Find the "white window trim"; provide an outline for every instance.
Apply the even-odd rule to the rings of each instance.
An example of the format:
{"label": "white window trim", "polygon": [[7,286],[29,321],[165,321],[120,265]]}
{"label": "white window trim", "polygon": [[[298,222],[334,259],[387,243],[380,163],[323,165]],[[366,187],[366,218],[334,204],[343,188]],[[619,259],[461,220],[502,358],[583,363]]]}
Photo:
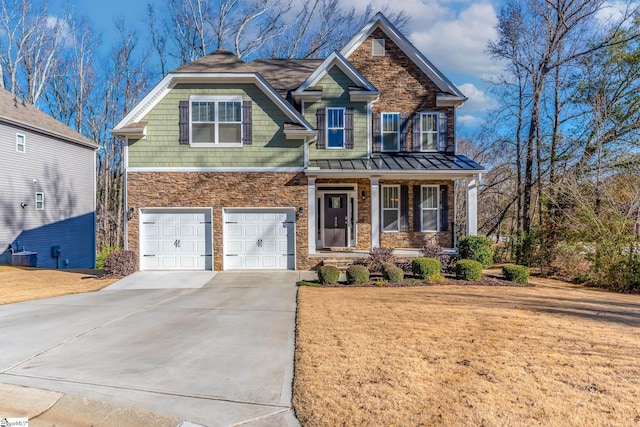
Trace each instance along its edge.
{"label": "white window trim", "polygon": [[[385,39],[383,38],[381,39],[372,39],[372,56],[376,57],[377,56],[385,56],[386,50],[385,43]],[[382,52],[380,53],[376,53],[376,46],[380,46],[382,48]]]}
{"label": "white window trim", "polygon": [[[36,192],[35,195],[35,206],[36,210],[44,210],[45,204],[44,193],[42,192]],[[39,204],[38,198],[39,194],[41,197],[41,207],[38,207],[38,202]]]}
{"label": "white window trim", "polygon": [[[440,193],[438,185],[421,185],[420,192],[420,217],[421,222],[420,223],[422,232],[439,232],[441,227],[440,222]],[[424,208],[423,204],[424,202],[423,198],[424,192],[424,188],[435,188],[436,194],[436,208]],[[423,229],[424,219],[424,211],[433,211],[436,211],[436,230],[427,230]]]}
{"label": "white window trim", "polygon": [[[232,147],[242,147],[242,125],[243,121],[242,112],[242,96],[226,96],[204,95],[192,95],[189,99],[189,145],[195,147],[215,147],[219,148]],[[217,140],[219,135],[218,106],[218,102],[240,102],[241,106],[240,115],[240,121],[241,133],[240,142],[236,143],[204,142],[192,142],[193,133],[192,128],[193,123],[192,118],[192,102],[214,102],[216,110],[216,119],[214,123],[215,128],[214,133]]]}
{"label": "white window trim", "polygon": [[[420,112],[420,152],[438,152],[440,147],[440,143],[439,138],[440,138],[439,127],[439,112]],[[427,115],[431,115],[435,116],[435,131],[424,131],[422,128],[423,116]],[[423,134],[435,134],[436,145],[435,149],[425,149],[423,146]]]}
{"label": "white window trim", "polygon": [[[341,150],[345,149],[346,143],[346,132],[345,128],[346,114],[346,109],[343,107],[327,107],[325,112],[325,116],[326,124],[325,122],[326,136],[326,149],[336,149]],[[343,125],[341,128],[335,127],[329,128],[329,110],[338,110],[342,111],[343,121]],[[342,134],[342,146],[338,147],[331,147],[329,144],[329,130],[333,129],[342,129],[343,133]]]}
{"label": "white window trim", "polygon": [[[16,152],[21,153],[26,153],[26,136],[23,134],[18,134],[20,133],[16,134]],[[19,143],[20,138],[22,138],[22,144]],[[18,148],[21,146],[22,146],[22,151]]]}
{"label": "white window trim", "polygon": [[[400,231],[401,213],[401,204],[402,206],[401,196],[400,185],[381,185],[381,192],[380,190],[381,200],[380,210],[381,214],[380,223],[381,232],[386,233],[394,233]],[[385,188],[397,188],[398,200],[397,208],[384,208],[385,196]],[[397,211],[397,229],[393,230],[386,230],[384,222],[384,211]]]}
{"label": "white window trim", "polygon": [[[401,126],[400,119],[400,112],[382,112],[380,116],[381,124],[380,122],[381,144],[381,152],[400,152],[400,148],[401,144],[400,141],[401,135],[400,130]],[[397,125],[398,123],[396,134],[397,132],[397,145],[395,150],[384,150],[384,135],[393,133],[391,132],[384,132],[384,115],[395,115],[397,118]]]}

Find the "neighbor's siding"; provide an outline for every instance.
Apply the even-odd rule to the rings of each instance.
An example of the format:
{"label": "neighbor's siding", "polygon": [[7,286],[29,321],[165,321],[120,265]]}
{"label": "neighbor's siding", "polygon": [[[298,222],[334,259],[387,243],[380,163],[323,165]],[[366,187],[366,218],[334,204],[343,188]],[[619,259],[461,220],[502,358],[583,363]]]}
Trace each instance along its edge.
{"label": "neighbor's siding", "polygon": [[[56,260],[50,256],[52,245],[61,245],[60,268],[92,268],[95,264],[95,196],[94,173],[94,150],[0,123],[0,180],[2,187],[0,194],[0,263],[6,264],[10,262],[9,245],[18,243],[28,251],[38,252],[38,267],[56,268]],[[20,153],[16,151],[16,133],[26,135],[26,153]],[[35,210],[35,192],[44,192],[44,210]],[[21,203],[28,204],[23,210]],[[70,261],[65,266],[64,259]]]}
{"label": "neighbor's siding", "polygon": [[310,159],[358,158],[367,156],[367,115],[366,102],[351,102],[349,95],[349,86],[355,85],[339,68],[334,66],[320,81],[317,86],[323,86],[323,93],[322,100],[318,102],[310,103],[305,104],[304,117],[312,126],[317,127],[316,111],[320,108],[337,107],[354,108],[354,149],[318,149],[316,144],[310,145]]}
{"label": "neighbor's siding", "polygon": [[[285,122],[290,121],[259,88],[251,84],[230,85],[218,84],[178,84],[140,121],[148,122],[146,139],[130,141],[128,167],[304,167],[304,140],[286,140],[283,130]],[[179,115],[178,106],[180,100],[188,100],[191,95],[227,95],[242,96],[242,100],[252,100],[252,120],[253,144],[240,147],[227,148],[205,147],[193,147],[179,144]]]}

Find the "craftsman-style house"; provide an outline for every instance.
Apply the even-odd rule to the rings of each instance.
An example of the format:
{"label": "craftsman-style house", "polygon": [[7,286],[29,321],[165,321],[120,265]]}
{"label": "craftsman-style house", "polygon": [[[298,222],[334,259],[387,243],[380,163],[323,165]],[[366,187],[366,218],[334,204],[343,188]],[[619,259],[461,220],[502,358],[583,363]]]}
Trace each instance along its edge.
{"label": "craftsman-style house", "polygon": [[346,46],[323,60],[289,60],[269,59],[244,62],[222,49],[170,72],[112,131],[126,139],[126,203],[128,214],[127,247],[138,252],[140,269],[307,269],[317,265],[327,250],[368,251],[373,247],[418,248],[429,240],[444,247],[453,247],[454,181],[464,179],[468,182],[467,233],[476,234],[476,181],[484,168],[463,155],[456,155],[455,111],[467,98],[381,14],[377,14]]}

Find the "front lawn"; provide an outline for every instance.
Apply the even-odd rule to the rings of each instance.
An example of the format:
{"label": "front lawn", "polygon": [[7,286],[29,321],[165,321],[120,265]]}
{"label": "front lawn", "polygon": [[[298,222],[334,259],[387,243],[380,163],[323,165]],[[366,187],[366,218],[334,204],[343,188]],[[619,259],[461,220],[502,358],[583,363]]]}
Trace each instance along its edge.
{"label": "front lawn", "polygon": [[303,426],[372,425],[448,425],[492,426],[513,425],[632,425],[640,424],[640,357],[640,296],[615,294],[567,287],[542,285],[537,287],[441,286],[395,288],[325,288],[301,287],[299,291],[294,392],[294,406]]}

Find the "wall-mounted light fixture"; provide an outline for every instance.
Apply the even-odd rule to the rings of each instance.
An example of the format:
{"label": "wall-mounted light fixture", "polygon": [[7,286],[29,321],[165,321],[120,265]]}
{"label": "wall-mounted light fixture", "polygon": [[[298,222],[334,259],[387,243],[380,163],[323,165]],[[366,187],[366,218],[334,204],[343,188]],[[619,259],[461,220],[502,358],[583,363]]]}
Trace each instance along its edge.
{"label": "wall-mounted light fixture", "polygon": [[362,190],[361,193],[361,199],[364,201],[366,198],[366,194],[365,190]]}
{"label": "wall-mounted light fixture", "polygon": [[298,212],[298,213],[300,216],[304,215],[304,207],[299,207]]}
{"label": "wall-mounted light fixture", "polygon": [[127,212],[127,219],[130,220],[133,216],[135,211],[134,207],[130,207]]}
{"label": "wall-mounted light fixture", "polygon": [[21,203],[20,204],[21,208],[24,209],[28,206],[28,204],[23,202]]}

